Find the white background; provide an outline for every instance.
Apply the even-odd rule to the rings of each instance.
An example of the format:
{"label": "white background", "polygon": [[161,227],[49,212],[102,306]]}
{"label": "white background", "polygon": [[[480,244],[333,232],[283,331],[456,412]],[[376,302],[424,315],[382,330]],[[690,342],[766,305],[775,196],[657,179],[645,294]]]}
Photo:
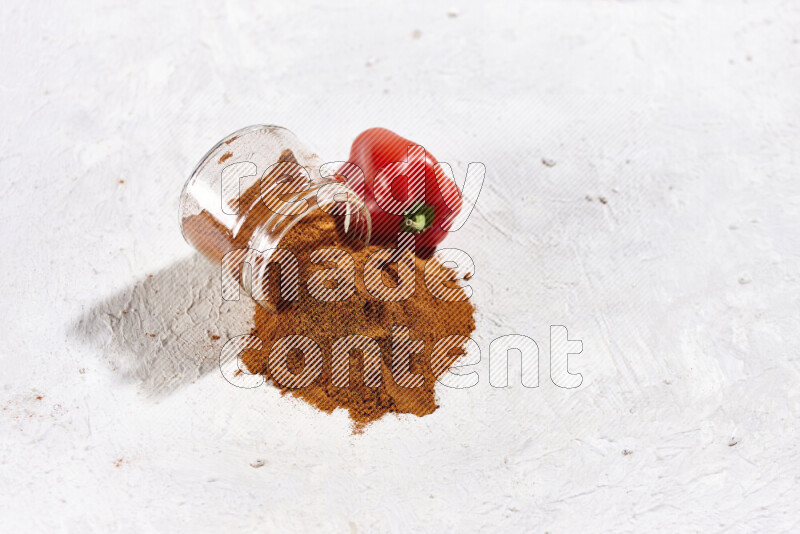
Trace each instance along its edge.
{"label": "white background", "polygon": [[[68,3],[7,1],[0,4],[0,214],[2,291],[0,361],[0,530],[5,532],[418,531],[786,531],[798,529],[800,285],[800,6],[797,2],[575,1],[562,2],[433,4],[313,3],[160,2]],[[215,358],[225,337],[247,332],[251,303],[221,303],[215,272],[184,243],[177,223],[177,202],[183,182],[204,152],[226,134],[252,123],[283,124],[328,160],[346,159],[352,139],[367,126],[390,127],[461,169],[471,160],[486,163],[486,183],[471,220],[446,243],[470,252],[475,261],[476,338],[483,352],[479,386],[465,391],[439,389],[441,409],[426,418],[388,416],[354,437],[344,412],[326,415],[268,388],[237,390],[220,377]],[[494,389],[488,383],[488,342],[510,332],[529,335],[541,348],[541,387]],[[569,363],[585,380],[578,390],[560,390],[549,381],[549,325],[564,324],[585,349]]]}

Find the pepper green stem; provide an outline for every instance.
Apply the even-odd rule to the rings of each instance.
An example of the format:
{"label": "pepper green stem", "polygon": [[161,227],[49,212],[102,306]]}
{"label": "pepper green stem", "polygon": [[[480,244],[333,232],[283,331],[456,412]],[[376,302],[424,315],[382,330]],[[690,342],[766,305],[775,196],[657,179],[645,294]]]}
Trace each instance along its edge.
{"label": "pepper green stem", "polygon": [[419,234],[431,227],[434,219],[434,210],[433,206],[428,205],[423,202],[417,202],[405,212],[404,212],[400,230],[407,233]]}

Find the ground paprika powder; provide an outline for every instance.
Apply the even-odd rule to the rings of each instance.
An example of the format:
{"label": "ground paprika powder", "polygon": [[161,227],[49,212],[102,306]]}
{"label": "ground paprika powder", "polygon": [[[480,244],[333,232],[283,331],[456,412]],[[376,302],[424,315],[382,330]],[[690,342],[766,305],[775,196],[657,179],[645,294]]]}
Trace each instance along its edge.
{"label": "ground paprika powder", "polygon": [[[324,213],[317,213],[299,221],[281,240],[279,247],[291,250],[298,257],[300,269],[306,279],[316,270],[324,267],[310,263],[309,254],[314,250],[325,247],[338,247],[350,253],[356,264],[355,291],[347,300],[336,302],[320,301],[311,296],[306,287],[301,287],[298,300],[293,302],[282,300],[276,279],[270,283],[270,297],[277,300],[278,313],[272,313],[259,306],[254,306],[255,324],[252,334],[262,339],[265,349],[260,352],[246,351],[242,358],[250,371],[270,377],[269,348],[281,337],[297,334],[311,338],[321,347],[323,355],[322,373],[308,386],[296,389],[287,388],[273,382],[282,392],[299,398],[328,413],[340,408],[347,410],[357,431],[388,413],[427,415],[438,409],[435,393],[436,379],[462,355],[463,346],[454,346],[444,361],[432,368],[430,358],[434,345],[439,339],[452,335],[470,336],[475,327],[474,308],[469,300],[450,302],[437,299],[426,288],[424,277],[425,261],[417,258],[415,264],[416,289],[408,300],[388,302],[375,299],[366,289],[362,274],[367,259],[382,247],[375,245],[357,249],[341,237],[334,218]],[[364,354],[357,350],[351,351],[349,357],[350,380],[347,387],[337,387],[331,380],[331,363],[332,345],[337,339],[350,335],[366,335],[378,342],[381,353],[381,384],[376,387],[368,387],[364,381]],[[396,325],[408,326],[413,339],[424,341],[424,350],[411,358],[411,373],[422,375],[424,380],[418,388],[406,388],[398,385],[392,373],[392,328]],[[427,269],[441,270],[444,277],[455,280],[457,273],[433,259]],[[303,368],[302,355],[299,350],[290,357],[289,367],[297,372]],[[385,275],[390,279],[394,276],[390,268]]]}

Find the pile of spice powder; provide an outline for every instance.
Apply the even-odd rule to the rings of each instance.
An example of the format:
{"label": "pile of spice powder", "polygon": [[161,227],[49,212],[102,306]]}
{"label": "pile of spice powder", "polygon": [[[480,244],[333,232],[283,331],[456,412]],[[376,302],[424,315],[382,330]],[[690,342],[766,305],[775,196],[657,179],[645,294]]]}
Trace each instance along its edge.
{"label": "pile of spice powder", "polygon": [[[304,217],[286,233],[277,247],[290,250],[298,259],[301,278],[298,301],[286,301],[280,293],[279,266],[270,265],[268,293],[279,313],[271,313],[256,304],[253,333],[263,341],[263,351],[247,350],[240,356],[250,372],[264,375],[270,381],[269,352],[274,343],[284,336],[301,335],[312,339],[323,350],[322,372],[309,386],[293,389],[283,387],[273,380],[273,384],[285,394],[293,395],[328,413],[340,408],[346,409],[354,423],[354,432],[360,432],[368,424],[389,413],[427,415],[438,409],[435,393],[436,380],[463,354],[464,346],[453,346],[443,360],[436,361],[436,375],[429,359],[435,343],[446,336],[457,335],[468,337],[475,329],[473,306],[461,289],[451,283],[447,287],[456,288],[465,299],[453,302],[438,299],[427,290],[424,277],[426,262],[415,258],[415,291],[408,299],[400,301],[382,301],[367,292],[363,278],[364,266],[370,256],[384,247],[374,246],[358,248],[349,241],[333,216],[319,212]],[[309,254],[318,249],[335,247],[349,252],[355,261],[355,292],[346,300],[333,302],[318,300],[310,295],[304,283],[314,271],[334,266],[310,263]],[[378,343],[381,353],[381,381],[378,387],[368,387],[364,381],[363,353],[355,348],[349,352],[349,384],[338,388],[331,380],[332,345],[337,339],[350,335],[368,336]],[[414,389],[397,385],[392,375],[392,330],[395,325],[409,327],[411,339],[424,341],[424,351],[411,355],[410,372],[424,377],[422,384]],[[458,279],[457,273],[434,259],[428,260],[428,274],[435,268],[437,278],[454,281]],[[302,350],[294,349],[287,356],[287,366],[292,373],[300,373],[304,365]],[[390,265],[383,274],[387,286],[398,283],[397,270]]]}

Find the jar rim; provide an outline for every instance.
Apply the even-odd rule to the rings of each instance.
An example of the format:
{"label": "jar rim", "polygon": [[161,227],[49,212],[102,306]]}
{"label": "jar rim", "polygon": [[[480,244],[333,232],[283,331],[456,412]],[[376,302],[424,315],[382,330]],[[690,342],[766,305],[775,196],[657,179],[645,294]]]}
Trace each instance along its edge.
{"label": "jar rim", "polygon": [[[354,213],[361,213],[363,220],[361,228],[365,233],[364,237],[359,237],[363,247],[369,246],[371,238],[371,216],[363,200],[359,198],[356,192],[345,184],[331,177],[328,181],[317,183],[313,187],[297,192],[297,196],[292,198],[292,201],[306,200],[309,204],[307,209],[300,213],[292,215],[283,215],[276,213],[278,217],[292,217],[275,237],[275,242],[279,243],[287,233],[299,223],[309,217],[321,212],[337,217],[343,215],[332,213],[324,208],[334,206],[341,202],[352,205],[357,203],[358,209],[354,211],[349,210],[344,215],[345,219],[344,228],[346,234],[349,230],[348,226]],[[319,201],[318,190],[323,187],[335,184],[339,186],[340,192],[347,195],[347,200],[336,200],[335,196],[330,197],[330,200],[321,205]],[[260,250],[251,237],[250,247]],[[263,191],[259,198],[259,201],[263,196]],[[312,198],[315,200],[312,206]]]}

